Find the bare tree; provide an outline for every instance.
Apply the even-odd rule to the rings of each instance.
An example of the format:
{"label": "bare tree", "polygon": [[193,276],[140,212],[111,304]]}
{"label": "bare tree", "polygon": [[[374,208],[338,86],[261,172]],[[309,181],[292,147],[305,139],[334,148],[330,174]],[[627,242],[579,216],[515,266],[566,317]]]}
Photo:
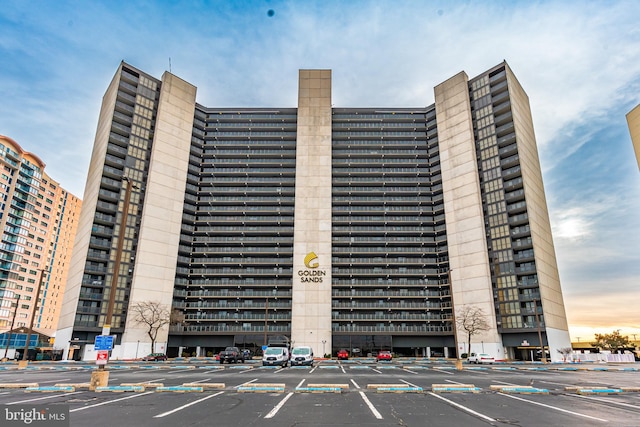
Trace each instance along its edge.
{"label": "bare tree", "polygon": [[557,349],[557,352],[561,354],[563,357],[563,362],[566,362],[567,356],[571,354],[573,350],[572,351],[572,347],[564,347],[566,348],[561,348]]}
{"label": "bare tree", "polygon": [[467,305],[458,313],[456,313],[456,322],[458,327],[466,332],[468,338],[467,353],[468,355],[470,352],[471,340],[473,336],[490,329],[490,326],[487,321],[487,316],[481,307]]}
{"label": "bare tree", "polygon": [[130,307],[130,311],[133,315],[133,321],[138,324],[145,325],[146,327],[146,331],[151,340],[151,351],[154,352],[155,348],[155,344],[159,330],[164,326],[170,323],[170,313],[167,307],[156,301],[142,301],[134,304]]}

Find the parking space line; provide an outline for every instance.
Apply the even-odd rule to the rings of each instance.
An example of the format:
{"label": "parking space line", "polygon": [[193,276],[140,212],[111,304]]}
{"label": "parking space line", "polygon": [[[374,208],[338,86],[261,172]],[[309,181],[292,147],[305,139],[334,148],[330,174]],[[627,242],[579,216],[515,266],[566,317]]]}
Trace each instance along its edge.
{"label": "parking space line", "polygon": [[378,373],[378,374],[382,374],[382,372],[374,368],[371,368],[371,370]]}
{"label": "parking space line", "polygon": [[307,379],[302,379],[298,385],[295,387],[298,388],[302,386],[302,385],[306,380]]}
{"label": "parking space line", "polygon": [[561,408],[533,401],[519,397],[507,394],[501,393],[500,392],[496,394],[529,403],[547,408],[574,415],[599,421],[608,422],[608,420],[603,419],[571,411]]}
{"label": "parking space line", "polygon": [[384,419],[381,415],[369,400],[363,391],[359,391],[359,393],[362,398],[369,408],[373,414],[377,419]]}
{"label": "parking space line", "polygon": [[404,371],[412,374],[416,374],[417,375],[418,373],[407,368],[403,368]]}
{"label": "parking space line", "polygon": [[349,380],[353,383],[356,388],[356,389],[360,389],[360,386],[356,383],[354,379],[351,379]]}
{"label": "parking space line", "polygon": [[211,378],[207,378],[202,380],[196,381],[192,381],[192,383],[199,383],[206,382],[211,380]]}
{"label": "parking space line", "polygon": [[340,363],[340,367],[342,371],[342,372],[346,374],[346,372],[343,365],[341,364]]}
{"label": "parking space line", "polygon": [[451,375],[455,375],[451,372],[448,372],[437,367],[433,367],[433,370],[443,373]]}
{"label": "parking space line", "polygon": [[520,386],[517,384],[515,384],[507,382],[495,380],[491,380],[493,381],[491,382],[498,383],[511,386]]}
{"label": "parking space line", "polygon": [[236,386],[233,387],[236,388],[236,389],[247,384],[249,384],[258,380],[257,378],[255,379],[254,379],[250,381],[245,382]]}
{"label": "parking space line", "polygon": [[30,399],[14,402],[10,402],[5,404],[5,405],[9,405],[25,403],[43,400],[64,396],[76,394],[83,393],[82,391],[76,391],[78,392],[74,392],[59,394],[43,397]]}
{"label": "parking space line", "polygon": [[65,381],[69,381],[70,380],[69,378],[65,378],[65,379],[56,380],[42,381],[38,381],[38,383],[60,383]]}
{"label": "parking space line", "polygon": [[153,394],[154,392],[149,391],[151,392],[147,392],[139,393],[125,397],[117,399],[111,400],[106,401],[92,405],[82,407],[73,409],[72,409],[68,412],[77,412],[83,410],[92,408],[109,404],[114,403],[120,401],[126,400],[139,397],[146,395]]}
{"label": "parking space line", "polygon": [[451,380],[444,380],[447,382],[454,384],[463,385],[461,384],[465,384],[467,383],[463,383]]}
{"label": "parking space line", "polygon": [[591,400],[597,401],[601,403],[603,403],[621,406],[623,407],[627,407],[635,409],[640,409],[640,406],[636,405],[633,405],[622,402],[618,402],[614,400],[610,399],[600,398],[594,397],[575,394],[575,395],[571,394],[567,394],[568,396],[581,398]]}
{"label": "parking space line", "polygon": [[268,418],[273,418],[286,402],[286,401],[295,393],[291,392],[281,400],[265,417],[265,418],[270,419]]}
{"label": "parking space line", "polygon": [[181,406],[170,411],[160,414],[154,416],[153,418],[161,418],[179,411],[196,404],[206,400],[224,393],[224,391],[221,391],[216,393],[197,400]]}
{"label": "parking space line", "polygon": [[427,393],[432,396],[442,400],[455,407],[490,422],[496,422],[496,420],[490,417],[475,411],[467,407],[445,398],[439,395],[432,392]]}

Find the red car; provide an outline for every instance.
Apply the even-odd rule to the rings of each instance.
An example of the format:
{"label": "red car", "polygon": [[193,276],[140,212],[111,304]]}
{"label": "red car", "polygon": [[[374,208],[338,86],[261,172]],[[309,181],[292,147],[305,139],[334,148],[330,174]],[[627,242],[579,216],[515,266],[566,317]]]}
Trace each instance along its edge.
{"label": "red car", "polygon": [[337,355],[337,359],[340,360],[348,360],[349,356],[348,351],[344,349],[342,349],[338,351]]}
{"label": "red car", "polygon": [[376,359],[377,362],[384,361],[392,361],[392,355],[390,351],[381,351],[377,354]]}

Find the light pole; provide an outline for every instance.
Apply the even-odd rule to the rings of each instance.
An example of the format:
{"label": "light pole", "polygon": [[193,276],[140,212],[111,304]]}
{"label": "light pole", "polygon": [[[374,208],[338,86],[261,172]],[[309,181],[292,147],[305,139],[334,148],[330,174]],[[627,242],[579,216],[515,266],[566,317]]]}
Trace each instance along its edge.
{"label": "light pole", "polygon": [[325,348],[326,340],[322,340],[323,350],[323,358],[325,357],[326,353]]}
{"label": "light pole", "polygon": [[541,349],[541,362],[546,364],[547,362],[546,354],[544,349],[544,345],[542,339],[541,326],[538,314],[537,305],[537,300],[534,299],[534,307],[537,326],[537,330]]}
{"label": "light pole", "polygon": [[14,311],[10,328],[8,332],[7,341],[7,345],[6,345],[4,358],[8,359],[8,352],[10,345],[10,341],[12,336],[12,332],[14,327],[15,320],[17,313],[20,299],[21,295],[19,294],[15,294],[17,295],[16,302],[16,307]]}
{"label": "light pole", "polygon": [[28,363],[27,357],[29,348],[29,343],[36,315],[39,296],[44,276],[45,269],[40,269],[41,273],[37,288],[33,305],[31,318],[26,340],[25,349],[22,358],[21,366],[25,367]]}

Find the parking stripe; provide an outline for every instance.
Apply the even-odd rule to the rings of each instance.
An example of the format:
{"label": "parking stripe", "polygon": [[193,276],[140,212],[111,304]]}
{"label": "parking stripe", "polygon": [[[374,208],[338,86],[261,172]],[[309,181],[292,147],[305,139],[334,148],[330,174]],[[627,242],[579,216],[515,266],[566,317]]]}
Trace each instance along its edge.
{"label": "parking stripe", "polygon": [[34,398],[20,401],[6,403],[6,405],[9,405],[18,404],[31,402],[43,400],[64,396],[76,394],[83,393],[82,391],[77,391],[75,392],[74,392],[59,394],[43,397],[38,398]]}
{"label": "parking stripe", "polygon": [[351,379],[349,380],[353,383],[356,388],[356,389],[360,389],[360,386],[356,383],[354,379]]}
{"label": "parking stripe", "polygon": [[599,398],[581,395],[570,395],[568,396],[592,400],[597,401],[601,403],[604,403],[614,405],[636,409],[640,409],[640,406],[636,405],[633,405],[621,402],[618,402],[614,400],[610,399]]}
{"label": "parking stripe", "polygon": [[571,411],[557,407],[525,399],[511,395],[502,393],[496,393],[500,395],[525,402],[536,405],[544,407],[566,413],[603,422],[608,422],[608,420],[603,419]]}
{"label": "parking stripe", "polygon": [[221,391],[214,394],[207,396],[203,398],[189,403],[174,409],[161,414],[159,414],[153,417],[154,418],[161,418],[174,413],[191,406],[201,402],[217,396],[224,393],[224,391]]}
{"label": "parking stripe", "polygon": [[362,398],[369,408],[373,414],[377,419],[384,419],[381,415],[369,400],[363,391],[359,391],[359,393]]}
{"label": "parking stripe", "polygon": [[145,392],[143,393],[139,393],[129,396],[117,399],[106,401],[96,404],[82,407],[73,409],[68,412],[77,412],[83,410],[100,406],[113,403],[120,401],[126,400],[139,397],[150,394],[152,394],[155,392]]}
{"label": "parking stripe", "polygon": [[291,392],[288,395],[272,409],[265,417],[265,418],[270,419],[268,418],[273,418],[277,413],[284,405],[289,398],[295,393]]}
{"label": "parking stripe", "polygon": [[490,422],[496,422],[496,420],[492,418],[480,413],[473,410],[443,397],[432,392],[428,392],[428,394],[444,401],[457,408]]}

